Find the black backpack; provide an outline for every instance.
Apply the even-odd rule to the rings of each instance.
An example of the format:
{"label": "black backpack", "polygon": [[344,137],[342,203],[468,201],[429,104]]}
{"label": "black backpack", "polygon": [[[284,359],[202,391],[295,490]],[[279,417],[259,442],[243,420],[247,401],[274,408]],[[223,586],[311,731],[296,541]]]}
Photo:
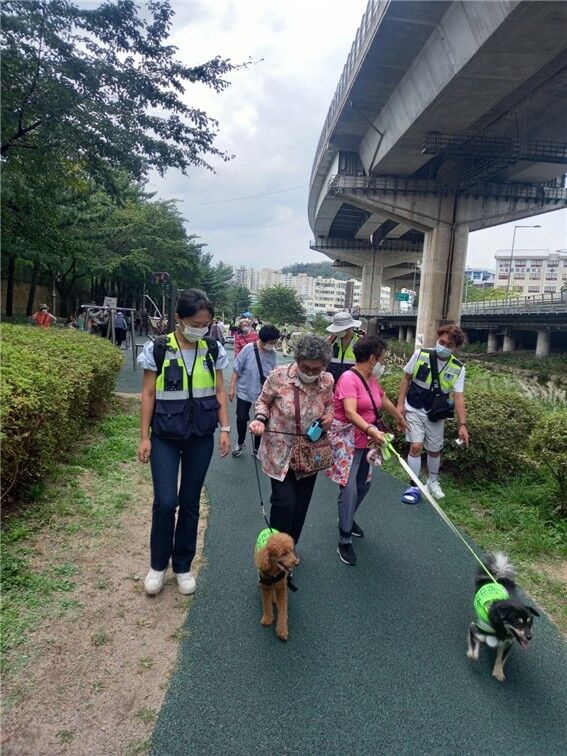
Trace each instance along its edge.
{"label": "black backpack", "polygon": [[[153,344],[153,354],[157,369],[157,375],[161,374],[167,348],[168,335],[162,335],[155,338]],[[205,335],[202,339],[206,342],[208,347],[205,359],[211,376],[214,377],[215,366],[219,355],[219,349],[217,341]]]}

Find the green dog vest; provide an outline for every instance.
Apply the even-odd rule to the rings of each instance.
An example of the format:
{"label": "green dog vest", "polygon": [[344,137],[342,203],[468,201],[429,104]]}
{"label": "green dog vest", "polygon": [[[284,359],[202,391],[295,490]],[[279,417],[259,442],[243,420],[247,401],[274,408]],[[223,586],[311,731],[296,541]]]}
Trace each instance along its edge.
{"label": "green dog vest", "polygon": [[494,634],[494,628],[490,625],[488,613],[491,605],[494,601],[501,600],[508,600],[509,594],[503,586],[497,583],[492,582],[484,585],[476,592],[474,599],[474,607],[477,619],[477,624],[480,629]]}
{"label": "green dog vest", "polygon": [[271,535],[280,532],[273,528],[264,528],[259,534],[257,538],[256,545],[256,550],[263,548],[267,545],[267,542]]}

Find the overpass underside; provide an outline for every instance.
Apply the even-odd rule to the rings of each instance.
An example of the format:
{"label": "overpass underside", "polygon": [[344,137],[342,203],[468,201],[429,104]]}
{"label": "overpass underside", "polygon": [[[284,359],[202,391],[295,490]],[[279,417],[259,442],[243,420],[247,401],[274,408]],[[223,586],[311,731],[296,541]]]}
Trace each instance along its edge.
{"label": "overpass underside", "polygon": [[317,151],[312,174],[309,213],[315,240],[311,245],[363,279],[362,312],[378,308],[381,285],[391,285],[393,301],[397,289],[419,283],[419,308],[415,340],[432,344],[439,324],[459,321],[469,232],[566,207],[567,135],[567,3],[557,2],[384,2],[373,0],[365,13],[326,120]]}

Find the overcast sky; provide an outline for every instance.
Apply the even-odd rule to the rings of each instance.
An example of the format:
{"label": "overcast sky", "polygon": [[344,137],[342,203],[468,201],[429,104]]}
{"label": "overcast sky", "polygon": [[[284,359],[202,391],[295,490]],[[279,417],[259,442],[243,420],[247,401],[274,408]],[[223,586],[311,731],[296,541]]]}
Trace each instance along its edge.
{"label": "overcast sky", "polygon": [[[230,163],[215,162],[216,174],[194,168],[187,177],[171,170],[164,178],[154,177],[151,184],[163,199],[176,198],[190,230],[206,242],[215,259],[234,265],[278,268],[294,262],[325,261],[329,258],[308,248],[311,234],[307,218],[308,181],[321,128],[366,4],[366,0],[257,0],[194,0],[173,3],[176,11],[172,41],[179,49],[179,57],[192,66],[218,55],[240,62],[251,58],[258,62],[249,68],[230,74],[231,88],[218,95],[199,84],[187,89],[187,102],[204,109],[221,123],[216,146],[236,156]],[[515,249],[567,247],[567,211],[556,211],[522,223],[540,223],[543,228],[518,230]],[[495,249],[510,248],[514,223],[470,235],[468,265],[492,267]],[[241,196],[266,194],[266,196],[230,201]]]}

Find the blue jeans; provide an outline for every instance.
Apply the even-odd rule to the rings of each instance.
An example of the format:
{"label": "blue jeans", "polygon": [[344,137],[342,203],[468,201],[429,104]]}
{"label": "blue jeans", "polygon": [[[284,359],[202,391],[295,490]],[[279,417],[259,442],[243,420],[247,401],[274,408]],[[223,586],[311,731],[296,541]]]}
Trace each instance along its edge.
{"label": "blue jeans", "polygon": [[[199,515],[200,494],[211,459],[214,446],[214,434],[203,436],[191,435],[189,439],[181,441],[170,441],[162,439],[153,434],[151,438],[152,446],[150,460],[154,492],[150,544],[152,568],[160,571],[166,569],[171,557],[173,572],[184,573],[189,571],[196,551],[197,530]],[[181,480],[178,488],[178,474],[181,462]],[[175,510],[179,507],[177,522],[175,520]]]}

